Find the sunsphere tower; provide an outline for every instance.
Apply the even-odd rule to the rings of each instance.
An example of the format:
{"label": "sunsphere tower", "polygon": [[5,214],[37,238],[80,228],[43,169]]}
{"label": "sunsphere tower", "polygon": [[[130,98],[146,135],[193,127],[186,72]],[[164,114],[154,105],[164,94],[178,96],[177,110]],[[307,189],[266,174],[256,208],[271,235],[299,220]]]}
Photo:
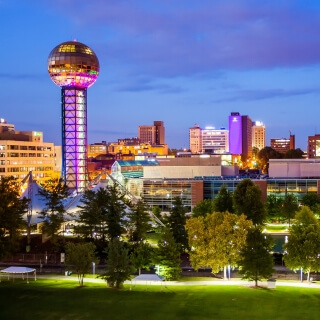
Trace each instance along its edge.
{"label": "sunsphere tower", "polygon": [[87,156],[87,88],[94,84],[99,74],[99,62],[97,57],[93,50],[86,45],[76,41],[68,41],[60,44],[53,49],[49,55],[48,60],[48,72],[53,82],[61,88],[62,124],[62,175],[66,184],[70,189],[79,192],[83,191],[88,181]]}

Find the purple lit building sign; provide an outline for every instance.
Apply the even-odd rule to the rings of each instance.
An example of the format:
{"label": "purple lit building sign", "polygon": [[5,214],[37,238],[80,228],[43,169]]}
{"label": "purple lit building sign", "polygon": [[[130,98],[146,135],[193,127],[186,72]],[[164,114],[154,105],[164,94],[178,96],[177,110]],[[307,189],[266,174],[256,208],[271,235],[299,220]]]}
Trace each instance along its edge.
{"label": "purple lit building sign", "polygon": [[229,116],[229,152],[232,154],[242,154],[242,117],[237,115],[237,116],[233,115]]}

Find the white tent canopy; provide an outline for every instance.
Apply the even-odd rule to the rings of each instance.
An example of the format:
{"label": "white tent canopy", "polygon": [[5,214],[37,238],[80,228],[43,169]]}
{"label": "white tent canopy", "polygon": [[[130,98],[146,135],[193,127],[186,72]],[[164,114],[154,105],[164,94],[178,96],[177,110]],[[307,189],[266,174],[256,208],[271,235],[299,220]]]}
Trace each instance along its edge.
{"label": "white tent canopy", "polygon": [[[32,272],[34,272],[34,278],[36,281],[36,269],[32,268],[24,267],[12,266],[5,269],[0,270],[1,273],[6,273],[8,276],[8,280],[10,274],[21,274],[23,279],[24,279],[24,275],[26,274],[27,278],[27,284],[28,282],[28,274]],[[1,277],[0,280],[1,282]]]}

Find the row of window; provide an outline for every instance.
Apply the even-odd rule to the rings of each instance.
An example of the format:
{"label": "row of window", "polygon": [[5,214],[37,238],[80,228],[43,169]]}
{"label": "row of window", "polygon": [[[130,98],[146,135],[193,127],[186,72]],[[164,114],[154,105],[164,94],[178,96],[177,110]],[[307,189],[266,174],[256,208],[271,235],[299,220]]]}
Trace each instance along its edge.
{"label": "row of window", "polygon": [[[51,151],[52,149],[51,147],[45,146],[34,146],[16,145],[7,145],[7,150],[29,150],[46,151]],[[1,145],[1,150],[6,150],[6,146],[5,145]]]}
{"label": "row of window", "polygon": [[[12,168],[7,168],[7,172],[21,172],[38,171],[53,171],[53,167],[10,167]],[[5,168],[0,168],[1,170],[1,172],[6,172]]]}
{"label": "row of window", "polygon": [[0,158],[9,157],[53,157],[53,154],[45,153],[24,153],[14,152],[10,152],[4,153],[6,152],[0,152]]}

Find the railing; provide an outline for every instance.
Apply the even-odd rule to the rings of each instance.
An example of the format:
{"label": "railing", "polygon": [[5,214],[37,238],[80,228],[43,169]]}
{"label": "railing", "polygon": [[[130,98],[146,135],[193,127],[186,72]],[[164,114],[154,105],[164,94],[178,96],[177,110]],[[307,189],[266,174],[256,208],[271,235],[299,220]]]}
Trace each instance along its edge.
{"label": "railing", "polygon": [[60,254],[37,254],[23,253],[21,254],[17,254],[13,256],[9,257],[2,262],[26,263],[30,263],[49,264],[53,264],[60,263]]}

